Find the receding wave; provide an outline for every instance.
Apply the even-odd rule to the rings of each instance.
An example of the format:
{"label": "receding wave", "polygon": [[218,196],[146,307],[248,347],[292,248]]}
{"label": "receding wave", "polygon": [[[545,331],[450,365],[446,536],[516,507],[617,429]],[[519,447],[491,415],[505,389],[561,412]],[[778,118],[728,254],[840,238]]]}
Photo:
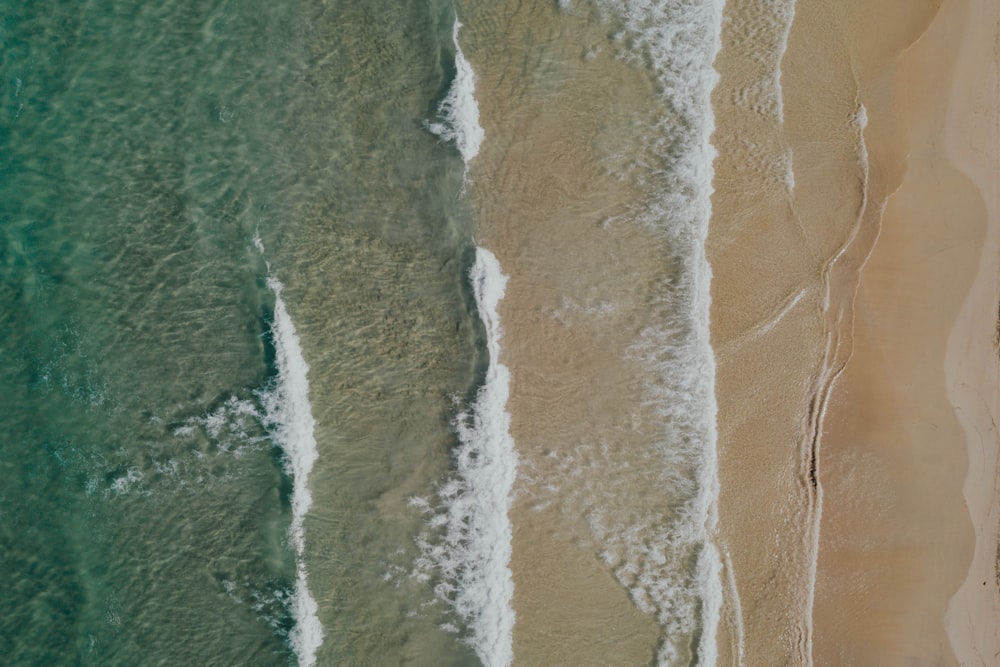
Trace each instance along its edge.
{"label": "receding wave", "polygon": [[429,512],[431,529],[443,531],[435,537],[426,536],[419,541],[423,556],[417,562],[417,576],[437,579],[436,595],[451,606],[468,627],[470,644],[486,667],[503,667],[512,663],[512,634],[515,617],[512,607],[513,581],[509,565],[511,553],[510,496],[516,475],[517,457],[509,428],[510,417],[506,410],[509,388],[509,370],[499,362],[501,327],[496,308],[505,291],[506,279],[495,256],[487,249],[477,248],[475,264],[469,272],[479,315],[486,329],[489,361],[485,379],[470,410],[459,415],[454,424],[459,440],[454,456],[454,475],[438,489],[435,506],[420,498],[412,502]]}
{"label": "receding wave", "polygon": [[475,73],[460,47],[458,36],[462,24],[456,19],[453,29],[453,40],[455,48],[455,76],[447,94],[438,107],[439,122],[427,122],[427,128],[444,141],[454,142],[460,153],[467,167],[470,161],[477,156],[484,137],[484,131],[479,122],[479,112],[475,97]]}
{"label": "receding wave", "polygon": [[301,667],[311,667],[316,664],[316,653],[323,640],[323,630],[317,616],[318,607],[308,588],[304,557],[305,541],[304,520],[312,502],[307,482],[312,467],[318,456],[314,432],[314,421],[309,400],[308,365],[304,359],[294,324],[281,297],[282,285],[275,277],[269,277],[267,283],[275,296],[274,318],[271,330],[278,373],[275,385],[261,395],[265,410],[265,421],[284,452],[284,465],[293,482],[292,505],[292,520],[288,536],[296,552],[296,582],[291,604],[295,625],[290,634],[290,640]]}
{"label": "receding wave", "polygon": [[645,148],[650,169],[646,179],[648,197],[637,206],[636,221],[657,232],[671,250],[677,268],[676,277],[664,280],[650,312],[649,324],[632,346],[631,355],[656,372],[657,379],[645,390],[645,401],[663,423],[661,463],[671,487],[685,490],[679,507],[671,508],[669,520],[652,511],[648,516],[636,516],[632,525],[594,523],[594,530],[605,546],[605,559],[641,609],[655,616],[665,633],[657,657],[661,664],[674,664],[688,652],[688,641],[696,641],[697,664],[712,665],[716,663],[716,636],[722,602],[721,559],[712,539],[717,521],[718,476],[714,353],[710,345],[709,324],[711,270],[706,257],[705,244],[711,207],[714,149],[709,141],[715,126],[710,97],[719,76],[711,66],[720,48],[723,2],[718,0],[696,3],[658,3],[636,0],[623,3],[601,2],[606,12],[620,21],[623,29],[615,41],[622,56],[652,70],[662,111]]}

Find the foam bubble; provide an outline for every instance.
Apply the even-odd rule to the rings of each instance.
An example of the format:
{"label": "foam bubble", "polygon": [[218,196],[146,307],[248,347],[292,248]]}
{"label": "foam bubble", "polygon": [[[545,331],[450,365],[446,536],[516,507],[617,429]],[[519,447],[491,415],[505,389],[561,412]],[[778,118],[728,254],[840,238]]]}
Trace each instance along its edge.
{"label": "foam bubble", "polygon": [[854,121],[859,128],[864,131],[868,124],[868,116],[866,107],[861,103],[855,113]]}
{"label": "foam bubble", "polygon": [[475,97],[475,73],[460,47],[458,35],[461,24],[456,18],[453,28],[453,40],[455,48],[455,62],[456,74],[447,94],[438,107],[439,122],[427,122],[426,127],[444,141],[451,141],[455,143],[467,167],[471,160],[476,157],[485,135],[479,123],[479,112]]}
{"label": "foam bubble", "polygon": [[121,495],[129,493],[132,488],[140,485],[145,477],[144,473],[136,466],[130,466],[124,474],[114,479],[107,491],[108,494]]}
{"label": "foam bubble", "polygon": [[260,425],[264,420],[264,416],[255,402],[235,396],[230,396],[227,400],[217,406],[214,410],[189,418],[180,426],[174,428],[170,431],[174,437],[195,441],[199,435],[216,445],[219,453],[232,455],[238,458],[258,449],[267,439],[260,434]]}
{"label": "foam bubble", "polygon": [[324,632],[317,615],[318,605],[308,589],[307,573],[301,555],[297,563],[297,574],[294,594],[291,601],[291,609],[296,622],[290,633],[289,638],[298,658],[300,667],[311,667],[316,664],[316,653],[324,638]]}
{"label": "foam bubble", "polygon": [[592,518],[592,529],[606,547],[606,556],[621,584],[630,590],[637,605],[657,618],[665,633],[658,656],[660,664],[674,664],[686,651],[691,638],[701,636],[696,652],[698,664],[714,664],[716,635],[722,599],[721,560],[712,540],[717,522],[718,476],[714,353],[710,345],[709,326],[711,270],[704,252],[711,207],[714,149],[709,140],[715,127],[710,95],[719,78],[712,65],[721,46],[722,0],[693,3],[632,0],[622,3],[606,1],[601,5],[624,25],[619,43],[622,56],[652,70],[663,113],[645,148],[651,163],[657,165],[649,176],[656,179],[635,220],[659,233],[676,260],[679,279],[664,280],[655,302],[650,305],[650,323],[632,347],[631,354],[658,376],[645,390],[645,401],[664,425],[659,448],[662,479],[683,498],[668,520],[656,511],[637,514],[632,524],[616,522],[596,511]]}
{"label": "foam bubble", "polygon": [[316,664],[316,653],[323,640],[323,630],[317,616],[318,607],[308,588],[307,573],[303,558],[305,546],[304,519],[313,501],[307,484],[309,474],[318,455],[314,432],[314,421],[308,396],[309,387],[307,378],[309,367],[304,358],[294,324],[281,297],[283,285],[273,276],[268,278],[267,284],[275,296],[275,307],[271,333],[275,350],[278,375],[273,388],[261,394],[265,422],[272,430],[273,436],[284,452],[284,465],[293,482],[292,503],[292,520],[288,535],[296,553],[296,582],[291,604],[295,625],[290,634],[290,640],[301,667],[311,667]]}
{"label": "foam bubble", "polygon": [[449,604],[465,622],[471,634],[469,642],[486,667],[503,667],[512,663],[512,633],[515,617],[512,606],[513,580],[509,565],[511,553],[511,527],[508,515],[511,492],[516,475],[517,457],[509,430],[510,417],[506,410],[509,391],[509,370],[499,362],[501,327],[496,309],[505,292],[506,279],[495,256],[485,248],[477,248],[475,264],[469,272],[479,315],[486,329],[489,360],[486,376],[470,412],[460,414],[454,424],[460,443],[454,452],[455,472],[437,491],[438,505],[432,509],[424,499],[414,499],[413,505],[431,510],[430,527],[444,530],[442,539],[423,538],[419,542],[423,554],[417,563],[417,575],[426,578],[436,573],[441,579],[435,590],[438,597]]}

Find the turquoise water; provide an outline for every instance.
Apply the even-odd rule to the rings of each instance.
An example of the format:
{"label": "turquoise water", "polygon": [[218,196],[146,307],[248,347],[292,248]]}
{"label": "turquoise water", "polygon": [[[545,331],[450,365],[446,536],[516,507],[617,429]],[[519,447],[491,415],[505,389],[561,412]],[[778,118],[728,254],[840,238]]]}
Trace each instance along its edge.
{"label": "turquoise water", "polygon": [[[663,632],[648,656],[662,664],[713,664],[719,561],[710,539],[715,519],[714,364],[708,342],[708,271],[703,248],[711,187],[709,92],[722,5],[559,2],[538,7],[538,33],[514,30],[522,7],[467,2],[469,59],[462,52],[451,0],[361,1],[167,0],[161,3],[0,1],[0,539],[0,663],[9,665],[505,665],[535,657],[516,645],[511,506],[538,484],[554,496],[549,537],[587,512],[591,528],[576,544]],[[621,286],[600,266],[583,266],[602,286],[600,316],[623,302],[642,314],[624,335],[598,316],[587,324],[618,346],[608,354],[642,368],[632,379],[639,405],[619,405],[600,417],[634,424],[619,453],[590,467],[533,436],[546,430],[519,415],[528,441],[519,450],[510,433],[508,376],[515,385],[534,320],[559,317],[554,309],[504,297],[507,280],[529,293],[531,276],[503,274],[537,249],[508,243],[506,256],[476,246],[475,219],[498,193],[538,186],[514,176],[491,183],[473,160],[483,136],[473,92],[474,67],[496,96],[509,87],[516,106],[543,82],[559,93],[557,54],[569,50],[574,70],[603,59],[628,63],[645,77],[633,111],[571,138],[595,164],[581,170],[628,183],[637,200],[605,204],[643,234],[657,259],[620,258],[629,269]],[[551,479],[516,478],[517,464],[544,456],[563,474]],[[530,124],[492,140],[517,151],[538,141]],[[529,629],[566,634],[573,614]],[[557,224],[526,212],[509,229]],[[578,99],[550,109],[541,110],[573,120]],[[558,432],[563,397],[546,396]],[[601,244],[616,241],[619,229],[607,219]],[[499,343],[513,349],[508,375]],[[593,43],[576,42],[581,21]]]}
{"label": "turquoise water", "polygon": [[482,331],[465,277],[473,258],[471,223],[459,196],[464,168],[459,154],[424,129],[454,75],[453,8],[447,3],[198,2],[7,2],[0,4],[3,86],[0,113],[0,386],[4,395],[0,423],[0,653],[10,665],[293,664],[295,553],[288,540],[292,487],[283,455],[263,417],[263,398],[279,381],[271,330],[276,300],[265,279],[279,278],[307,360],[319,459],[311,474],[314,507],[306,522],[306,560],[325,635],[319,664],[474,664],[471,649],[437,626],[448,613],[433,604],[432,585],[409,577],[423,520],[406,502],[447,469],[456,397],[467,398],[483,370]]}

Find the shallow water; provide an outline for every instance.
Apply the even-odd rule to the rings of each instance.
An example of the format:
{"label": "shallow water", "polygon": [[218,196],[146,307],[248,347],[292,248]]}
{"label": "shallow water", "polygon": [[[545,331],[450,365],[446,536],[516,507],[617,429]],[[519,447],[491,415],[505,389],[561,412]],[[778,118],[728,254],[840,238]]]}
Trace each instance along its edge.
{"label": "shallow water", "polygon": [[[313,664],[374,664],[503,664],[544,659],[518,636],[520,574],[506,506],[552,488],[558,530],[575,531],[580,556],[659,628],[643,659],[712,661],[699,638],[713,636],[712,555],[705,536],[713,521],[714,419],[701,236],[707,215],[706,126],[696,122],[711,74],[692,68],[693,95],[669,98],[674,68],[693,67],[690,54],[663,58],[649,25],[679,25],[670,38],[712,54],[714,14],[631,15],[584,5],[545,8],[523,40],[498,8],[474,2],[457,8],[443,2],[292,3],[170,2],[138,8],[98,0],[82,5],[4,3],[0,199],[2,428],[8,439],[0,452],[0,586],[0,649],[16,664]],[[525,220],[501,232],[496,221],[525,210],[504,207],[539,184],[495,172],[496,155],[529,141],[546,151],[556,126],[504,124],[490,100],[509,83],[524,113],[541,98],[570,104],[558,57],[584,64],[570,75],[606,91],[623,81],[629,95],[606,109],[588,105],[587,134],[559,138],[591,179],[598,218],[571,202],[564,212],[608,232],[592,257],[634,252],[631,276],[593,271],[576,292],[577,266],[560,259],[566,220],[539,217],[520,257],[509,240]],[[593,442],[548,443],[549,464],[534,446],[551,424],[530,433],[531,418],[516,413],[517,392],[538,369],[519,365],[527,322],[539,315],[600,344],[633,406],[603,399],[595,384],[583,404],[603,410]],[[527,466],[513,482],[517,429],[526,434]],[[496,244],[500,265],[484,270],[478,244]],[[537,352],[560,358],[550,339],[538,338]],[[524,262],[537,256],[557,282]],[[515,161],[507,175],[533,172]],[[484,101],[481,136],[475,100]]]}
{"label": "shallow water", "polygon": [[[361,631],[372,609],[384,606],[373,623],[403,637],[413,624],[438,635],[433,623],[400,620],[434,595],[425,589],[403,596],[384,577],[415,559],[420,513],[403,511],[408,493],[428,487],[447,465],[453,395],[471,391],[477,359],[465,271],[471,252],[470,220],[459,203],[462,160],[423,128],[450,77],[452,9],[443,5],[356,5],[335,10],[310,2],[287,5],[176,2],[139,8],[99,2],[80,5],[9,4],[5,7],[2,200],[4,433],[3,464],[3,647],[15,664],[201,663],[288,664],[296,556],[287,535],[294,492],[274,430],[264,417],[267,393],[282,383],[270,330],[276,306],[268,275],[285,282],[288,310],[303,340],[321,463],[314,470],[316,512],[306,521],[307,549],[328,635],[320,659],[352,662],[404,642]],[[437,649],[466,661],[448,636]]]}

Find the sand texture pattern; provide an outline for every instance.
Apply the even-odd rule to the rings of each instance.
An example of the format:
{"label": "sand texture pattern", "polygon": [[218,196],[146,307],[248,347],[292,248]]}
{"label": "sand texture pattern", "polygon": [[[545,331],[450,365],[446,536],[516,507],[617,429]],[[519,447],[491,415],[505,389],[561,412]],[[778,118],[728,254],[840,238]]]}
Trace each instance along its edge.
{"label": "sand texture pattern", "polygon": [[[721,517],[720,543],[730,557],[722,664],[957,664],[993,664],[996,639],[996,395],[997,238],[996,7],[987,2],[800,2],[762,27],[758,3],[742,0],[729,3],[717,103],[716,197],[708,247],[714,270],[713,339],[719,362]],[[762,54],[756,36],[769,30],[771,50]],[[790,24],[782,57],[781,26]],[[948,602],[965,579],[961,595]]]}

